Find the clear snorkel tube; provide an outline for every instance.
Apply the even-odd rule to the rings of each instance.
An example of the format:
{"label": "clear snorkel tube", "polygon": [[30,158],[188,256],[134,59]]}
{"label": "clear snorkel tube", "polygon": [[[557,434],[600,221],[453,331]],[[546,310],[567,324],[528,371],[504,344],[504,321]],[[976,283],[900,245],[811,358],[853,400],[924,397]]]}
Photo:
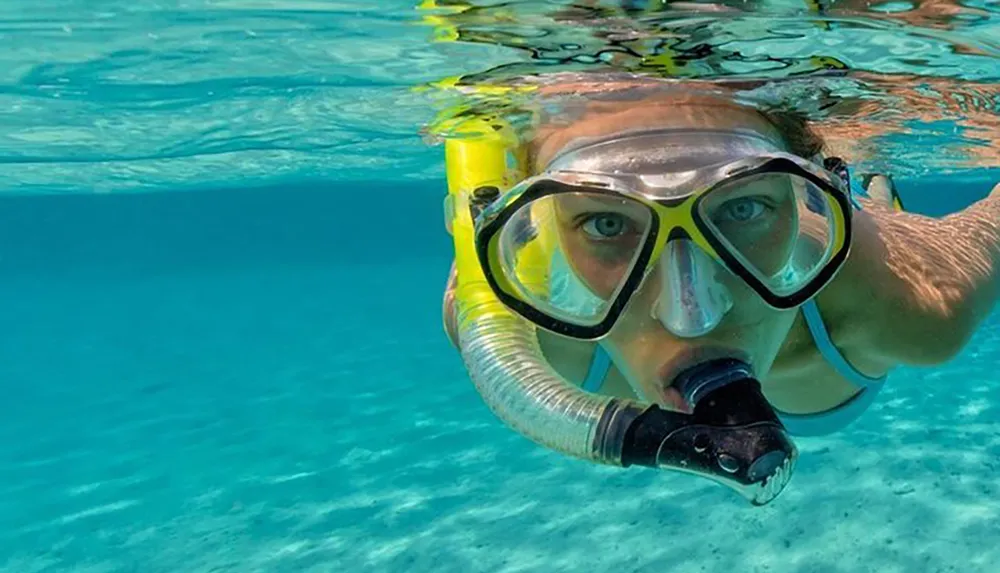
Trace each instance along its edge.
{"label": "clear snorkel tube", "polygon": [[729,359],[702,364],[682,374],[674,384],[693,408],[693,414],[683,414],[636,402],[589,394],[563,380],[543,358],[534,326],[507,308],[490,289],[475,254],[473,215],[520,175],[508,171],[508,150],[514,148],[509,127],[478,118],[461,126],[479,136],[446,138],[445,147],[449,190],[448,209],[455,246],[456,284],[455,293],[459,348],[471,378],[485,402],[501,420],[532,441],[565,454],[598,463],[623,466],[639,465],[694,473],[726,485],[758,506],[774,500],[790,480],[798,452],[765,398],[748,365]]}

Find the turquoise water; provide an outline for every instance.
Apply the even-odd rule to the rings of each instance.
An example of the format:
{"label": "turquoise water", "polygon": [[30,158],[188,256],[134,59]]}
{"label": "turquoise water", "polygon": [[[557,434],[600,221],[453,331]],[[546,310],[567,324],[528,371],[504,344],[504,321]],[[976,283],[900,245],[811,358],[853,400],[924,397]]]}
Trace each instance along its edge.
{"label": "turquoise water", "polygon": [[[6,394],[0,424],[0,572],[564,571],[977,571],[995,572],[1000,514],[998,495],[1000,401],[995,398],[999,324],[992,318],[955,363],[935,370],[901,369],[878,404],[850,430],[829,438],[800,440],[803,457],[792,486],[771,506],[755,510],[715,485],[674,475],[597,467],[561,457],[528,443],[496,421],[479,399],[439,329],[439,292],[450,261],[436,222],[435,185],[368,185],[365,190],[394,198],[382,220],[407,232],[409,251],[401,253],[395,237],[372,235],[367,219],[342,216],[366,208],[331,185],[229,190],[182,194],[6,198],[0,217],[4,250],[2,314],[10,332],[0,347],[0,369]],[[411,215],[433,223],[406,226]]]}
{"label": "turquoise water", "polygon": [[[596,467],[535,447],[496,420],[479,399],[440,328],[440,295],[451,258],[441,216],[441,156],[418,133],[434,109],[408,89],[417,84],[500,65],[512,57],[504,47],[430,44],[410,5],[381,7],[329,2],[9,2],[0,7],[0,40],[6,43],[0,93],[6,107],[0,152],[5,194],[0,199],[0,310],[8,332],[0,344],[0,438],[0,572],[522,572],[526,571],[755,572],[996,572],[1000,557],[998,322],[991,316],[958,359],[941,368],[899,370],[877,405],[849,430],[830,437],[800,440],[803,457],[791,487],[772,505],[752,509],[712,483],[657,472]],[[934,215],[952,212],[985,195],[999,178],[989,158],[972,168],[959,154],[939,153],[947,143],[979,141],[936,122],[903,117],[913,129],[891,137],[889,150],[909,146],[899,186],[910,209]],[[933,29],[938,36],[965,34],[986,51],[996,19]],[[977,87],[937,67],[957,93],[987,94],[1000,69],[982,64]],[[995,10],[995,4],[965,5],[961,10]],[[950,122],[957,107],[935,107]]]}

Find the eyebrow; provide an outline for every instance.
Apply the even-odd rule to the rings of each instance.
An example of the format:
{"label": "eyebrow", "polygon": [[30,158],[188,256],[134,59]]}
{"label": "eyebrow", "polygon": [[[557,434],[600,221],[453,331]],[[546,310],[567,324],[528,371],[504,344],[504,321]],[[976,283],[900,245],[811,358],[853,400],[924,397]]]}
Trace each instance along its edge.
{"label": "eyebrow", "polygon": [[622,208],[626,209],[635,207],[627,200],[609,196],[605,199],[593,197],[579,196],[565,196],[556,200],[556,208],[580,210],[615,208]]}

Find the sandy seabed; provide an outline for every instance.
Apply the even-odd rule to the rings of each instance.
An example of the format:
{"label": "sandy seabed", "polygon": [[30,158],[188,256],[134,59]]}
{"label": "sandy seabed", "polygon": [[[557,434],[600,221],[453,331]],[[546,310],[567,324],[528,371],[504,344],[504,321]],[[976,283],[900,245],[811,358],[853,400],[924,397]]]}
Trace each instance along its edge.
{"label": "sandy seabed", "polygon": [[447,260],[421,260],[389,266],[303,267],[108,281],[17,281],[7,284],[6,322],[16,334],[0,345],[0,373],[6,393],[0,425],[0,572],[78,572],[555,572],[933,572],[994,573],[1000,569],[1000,461],[997,320],[989,320],[960,357],[941,369],[896,371],[876,406],[847,431],[827,438],[800,439],[801,458],[793,482],[775,503],[758,509],[707,480],[649,470],[600,467],[559,456],[527,442],[497,421],[479,399],[440,331],[438,298]]}

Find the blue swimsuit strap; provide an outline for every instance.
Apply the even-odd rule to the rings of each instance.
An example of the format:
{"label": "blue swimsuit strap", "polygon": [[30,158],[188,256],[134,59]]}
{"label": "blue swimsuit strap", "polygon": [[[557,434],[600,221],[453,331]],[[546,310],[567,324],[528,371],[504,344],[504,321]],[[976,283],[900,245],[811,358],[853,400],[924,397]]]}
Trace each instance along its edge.
{"label": "blue swimsuit strap", "polygon": [[605,349],[598,343],[595,348],[588,372],[582,387],[585,391],[594,393],[598,392],[602,386],[611,367],[611,360],[609,355]]}
{"label": "blue swimsuit strap", "polygon": [[793,414],[778,412],[779,417],[790,433],[797,436],[818,436],[830,434],[846,427],[863,414],[875,401],[887,376],[871,377],[860,372],[847,361],[835,346],[824,324],[817,305],[814,298],[802,306],[803,314],[818,351],[839,375],[861,389],[858,393],[845,402],[826,411],[809,414]]}
{"label": "blue swimsuit strap", "polygon": [[816,346],[821,355],[827,360],[837,373],[852,383],[862,388],[882,383],[887,376],[875,377],[867,376],[859,371],[847,361],[836,347],[824,323],[815,300],[812,299],[802,305],[801,309],[809,330]]}

